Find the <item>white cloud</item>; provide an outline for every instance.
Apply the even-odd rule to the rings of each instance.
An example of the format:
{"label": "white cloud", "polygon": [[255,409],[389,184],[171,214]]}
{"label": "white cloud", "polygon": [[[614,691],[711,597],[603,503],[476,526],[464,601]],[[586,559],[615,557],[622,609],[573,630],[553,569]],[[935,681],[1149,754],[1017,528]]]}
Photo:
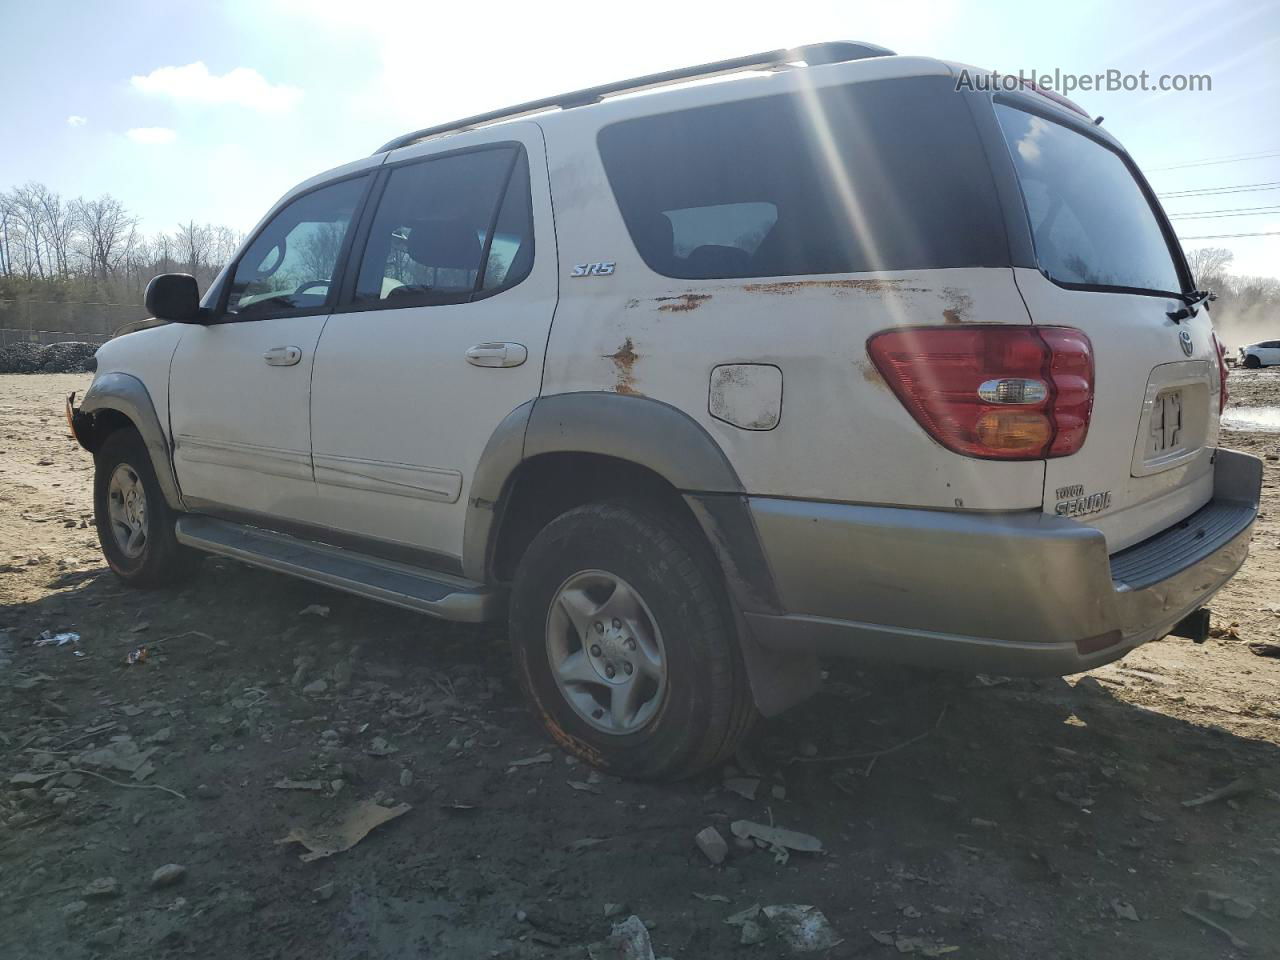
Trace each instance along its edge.
{"label": "white cloud", "polygon": [[74,127],[84,126],[88,121],[86,117],[78,115],[71,115],[66,118],[67,125]]}
{"label": "white cloud", "polygon": [[126,133],[127,137],[137,143],[151,145],[172,143],[177,137],[177,133],[172,129],[164,127],[144,127],[129,129]]}
{"label": "white cloud", "polygon": [[234,104],[265,112],[282,112],[293,108],[303,96],[303,91],[297,87],[270,83],[255,68],[237,67],[222,75],[213,74],[203,62],[198,61],[184,66],[162,66],[145,75],[136,75],[131,78],[132,87],[141,92],[170,98],[174,100],[207,104]]}

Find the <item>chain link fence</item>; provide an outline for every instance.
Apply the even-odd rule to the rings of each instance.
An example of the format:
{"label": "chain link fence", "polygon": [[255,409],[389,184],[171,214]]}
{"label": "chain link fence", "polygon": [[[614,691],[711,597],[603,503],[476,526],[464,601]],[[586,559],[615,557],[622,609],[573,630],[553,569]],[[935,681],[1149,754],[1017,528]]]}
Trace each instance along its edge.
{"label": "chain link fence", "polygon": [[116,330],[129,323],[145,318],[147,314],[143,305],[90,302],[23,300],[0,300],[0,347],[23,342],[45,345],[57,342],[78,341],[100,344],[111,338]]}

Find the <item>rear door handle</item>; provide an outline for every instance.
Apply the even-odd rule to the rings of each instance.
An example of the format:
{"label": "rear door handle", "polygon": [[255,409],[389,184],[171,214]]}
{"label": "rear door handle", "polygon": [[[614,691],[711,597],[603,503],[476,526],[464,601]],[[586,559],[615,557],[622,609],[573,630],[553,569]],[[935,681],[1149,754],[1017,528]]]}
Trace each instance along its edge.
{"label": "rear door handle", "polygon": [[526,347],[518,343],[506,342],[487,342],[474,345],[465,351],[466,360],[473,365],[481,367],[514,367],[523,364],[527,359],[528,353]]}
{"label": "rear door handle", "polygon": [[278,346],[269,349],[262,355],[267,365],[278,366],[290,366],[298,364],[302,356],[302,350],[296,346]]}

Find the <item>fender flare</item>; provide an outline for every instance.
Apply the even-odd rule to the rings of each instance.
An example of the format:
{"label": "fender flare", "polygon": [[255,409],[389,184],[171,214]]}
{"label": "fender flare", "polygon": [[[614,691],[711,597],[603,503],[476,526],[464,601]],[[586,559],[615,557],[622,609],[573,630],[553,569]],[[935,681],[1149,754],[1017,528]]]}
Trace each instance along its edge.
{"label": "fender flare", "polygon": [[463,565],[465,576],[486,583],[505,504],[518,468],[525,460],[551,453],[593,453],[632,463],[659,474],[681,494],[718,559],[728,589],[740,643],[754,699],[761,712],[770,717],[811,695],[821,681],[817,660],[812,655],[781,655],[762,646],[752,635],[741,611],[782,613],[781,604],[740,479],[719,444],[700,424],[679,409],[651,398],[604,392],[584,392],[546,396],[530,401],[512,410],[493,432],[483,452],[472,481],[464,530]]}
{"label": "fender flare", "polygon": [[[148,451],[156,478],[167,503],[173,510],[182,511],[184,506],[173,468],[171,449],[148,391],[140,379],[129,374],[115,372],[98,375],[85,395],[76,414],[96,420],[97,415],[107,410],[115,411],[128,418],[140,434]],[[100,440],[91,429],[87,444],[77,432],[77,438],[86,449],[94,450]]]}

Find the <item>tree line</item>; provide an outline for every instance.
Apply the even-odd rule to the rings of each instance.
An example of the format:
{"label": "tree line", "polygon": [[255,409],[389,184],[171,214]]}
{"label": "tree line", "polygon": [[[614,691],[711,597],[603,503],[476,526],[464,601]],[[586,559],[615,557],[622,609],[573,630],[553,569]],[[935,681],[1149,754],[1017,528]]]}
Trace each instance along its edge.
{"label": "tree line", "polygon": [[1280,339],[1280,279],[1274,277],[1238,275],[1231,272],[1234,255],[1228,248],[1207,247],[1188,251],[1188,262],[1198,287],[1213,291],[1218,297],[1210,309],[1214,324],[1228,349],[1233,352],[1238,347],[1262,340]]}
{"label": "tree line", "polygon": [[146,234],[139,228],[139,219],[118,199],[107,194],[95,199],[67,198],[41,183],[33,181],[0,193],[0,300],[140,304],[147,282],[158,273],[181,272],[193,274],[204,290],[243,240],[243,234],[227,226],[188,221],[172,230]]}

